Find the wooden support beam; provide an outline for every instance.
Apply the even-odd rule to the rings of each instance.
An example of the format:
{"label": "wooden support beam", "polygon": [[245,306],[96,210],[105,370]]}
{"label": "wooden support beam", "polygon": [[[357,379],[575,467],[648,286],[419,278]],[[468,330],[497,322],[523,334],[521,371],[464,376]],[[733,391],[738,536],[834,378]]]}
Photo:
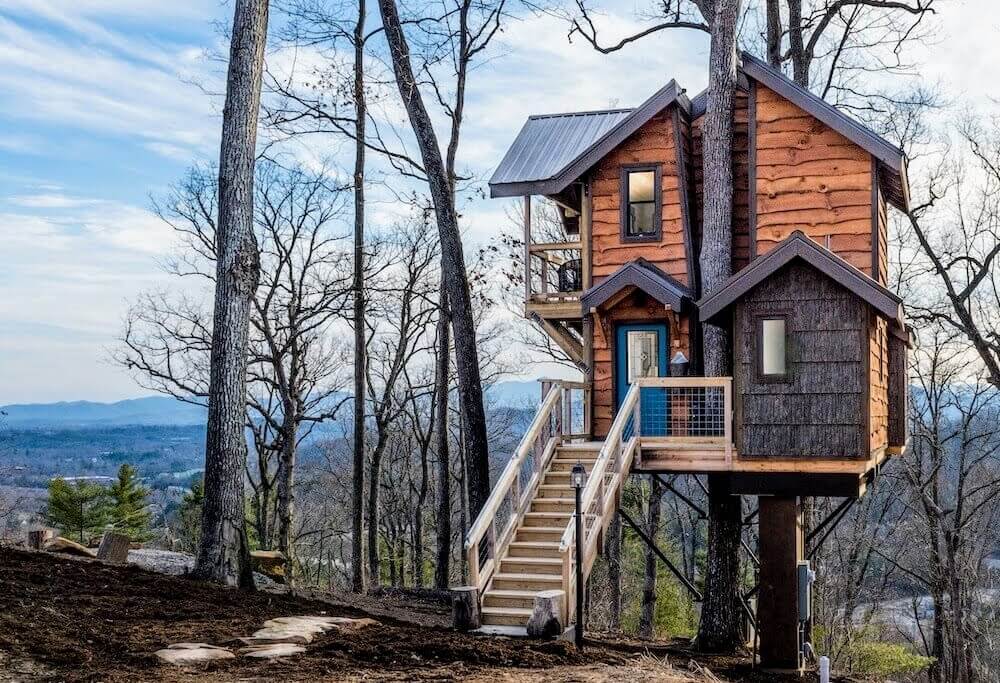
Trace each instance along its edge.
{"label": "wooden support beam", "polygon": [[570,333],[564,326],[555,324],[535,313],[531,316],[557,344],[573,361],[577,366],[586,371],[586,364],[584,356],[584,348],[582,343],[573,337]]}
{"label": "wooden support beam", "polygon": [[760,640],[760,660],[763,667],[772,669],[797,670],[800,666],[800,643],[798,597],[798,561],[803,559],[804,544],[800,503],[797,497],[761,496],[759,500],[760,573],[757,621]]}

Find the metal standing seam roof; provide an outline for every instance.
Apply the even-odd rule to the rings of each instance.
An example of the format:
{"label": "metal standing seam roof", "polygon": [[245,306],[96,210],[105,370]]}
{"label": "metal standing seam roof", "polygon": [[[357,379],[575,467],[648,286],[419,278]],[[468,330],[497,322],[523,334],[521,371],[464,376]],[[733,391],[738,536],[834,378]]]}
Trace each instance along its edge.
{"label": "metal standing seam roof", "polygon": [[555,175],[630,114],[631,108],[599,111],[530,116],[524,125],[490,180],[490,185],[545,180]]}

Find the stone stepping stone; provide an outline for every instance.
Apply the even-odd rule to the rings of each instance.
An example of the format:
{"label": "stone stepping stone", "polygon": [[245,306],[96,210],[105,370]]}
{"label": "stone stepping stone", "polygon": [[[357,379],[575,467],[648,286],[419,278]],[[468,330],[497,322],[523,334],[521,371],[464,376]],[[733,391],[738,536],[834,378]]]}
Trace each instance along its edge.
{"label": "stone stepping stone", "polygon": [[273,659],[302,654],[307,650],[302,645],[290,643],[273,643],[269,644],[254,645],[242,648],[239,651],[240,655],[246,657],[269,659]]}
{"label": "stone stepping stone", "polygon": [[161,661],[172,664],[181,666],[205,662],[235,658],[234,654],[228,649],[204,643],[175,643],[154,653]]}

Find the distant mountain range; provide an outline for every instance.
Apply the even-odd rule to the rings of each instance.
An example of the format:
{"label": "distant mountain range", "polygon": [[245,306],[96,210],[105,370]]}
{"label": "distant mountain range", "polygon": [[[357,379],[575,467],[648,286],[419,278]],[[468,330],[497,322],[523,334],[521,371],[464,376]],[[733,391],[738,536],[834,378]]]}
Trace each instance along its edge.
{"label": "distant mountain range", "polygon": [[[161,396],[152,396],[109,403],[78,401],[37,404],[11,404],[0,408],[5,415],[0,418],[0,424],[16,429],[60,428],[64,429],[137,425],[152,426],[188,426],[204,424],[206,417],[204,408]],[[538,381],[509,381],[499,383],[489,390],[488,397],[493,407],[532,408],[537,404],[541,396]]]}

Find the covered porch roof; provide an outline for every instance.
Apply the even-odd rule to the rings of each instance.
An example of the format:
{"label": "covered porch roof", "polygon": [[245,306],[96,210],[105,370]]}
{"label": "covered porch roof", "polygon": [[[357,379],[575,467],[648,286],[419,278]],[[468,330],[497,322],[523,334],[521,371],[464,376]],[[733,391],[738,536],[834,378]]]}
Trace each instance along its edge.
{"label": "covered porch roof", "polygon": [[690,289],[644,259],[639,258],[625,264],[599,284],[584,292],[581,298],[582,311],[585,316],[591,309],[600,308],[619,293],[629,287],[635,287],[661,303],[678,311],[684,310],[692,305],[694,295]]}

